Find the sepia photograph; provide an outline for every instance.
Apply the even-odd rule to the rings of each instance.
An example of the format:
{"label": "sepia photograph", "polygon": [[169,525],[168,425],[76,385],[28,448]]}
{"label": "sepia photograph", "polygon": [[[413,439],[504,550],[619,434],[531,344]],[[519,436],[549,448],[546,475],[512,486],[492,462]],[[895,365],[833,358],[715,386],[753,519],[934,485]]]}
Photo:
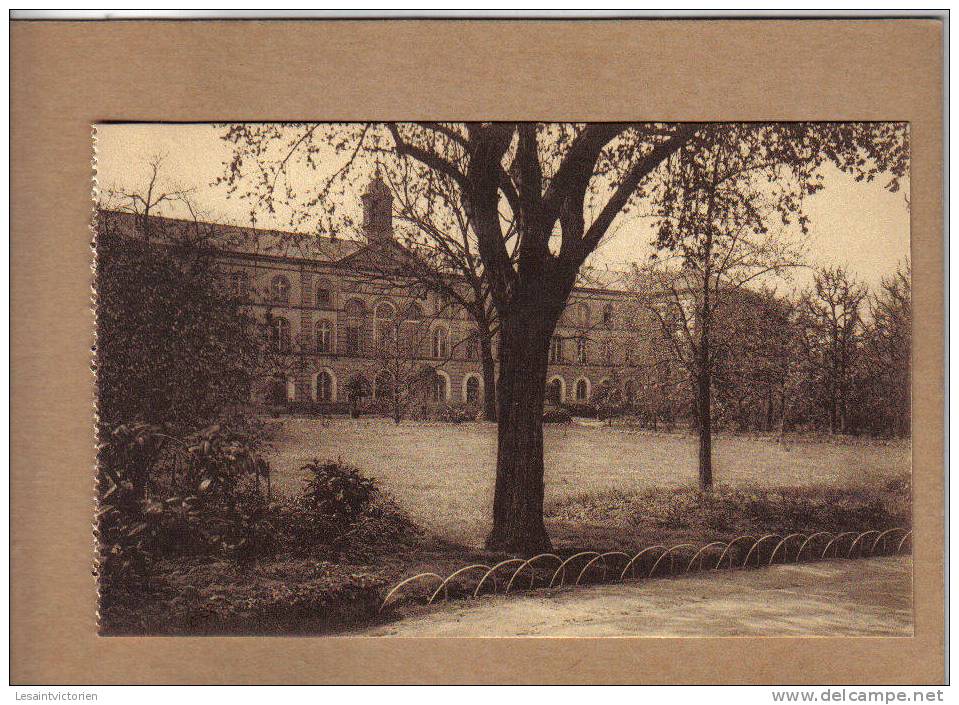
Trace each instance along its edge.
{"label": "sepia photograph", "polygon": [[93,125],[92,292],[96,336],[91,358],[96,410],[94,556],[100,636],[617,637],[913,637],[912,306],[909,122],[774,122],[329,122],[320,114],[314,122],[101,122]]}

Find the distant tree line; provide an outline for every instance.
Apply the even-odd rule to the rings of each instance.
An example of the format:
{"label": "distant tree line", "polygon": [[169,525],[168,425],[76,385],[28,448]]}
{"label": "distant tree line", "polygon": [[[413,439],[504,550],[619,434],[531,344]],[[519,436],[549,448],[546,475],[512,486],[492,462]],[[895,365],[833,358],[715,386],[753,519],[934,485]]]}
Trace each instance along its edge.
{"label": "distant tree line", "polygon": [[[711,423],[719,429],[737,432],[819,431],[834,434],[863,434],[887,437],[907,437],[910,433],[911,279],[908,261],[871,291],[841,266],[817,269],[810,286],[796,295],[782,295],[771,289],[720,290],[713,304],[710,362]],[[663,294],[663,288],[652,294],[645,283],[639,287],[641,304],[628,318],[631,339],[626,345],[637,353],[617,374],[615,384],[597,393],[595,401],[634,415],[651,428],[699,425],[695,355],[690,341],[697,338],[696,296],[687,290]],[[604,398],[612,389],[623,390],[615,399]],[[649,272],[636,272],[637,279],[649,280]]]}

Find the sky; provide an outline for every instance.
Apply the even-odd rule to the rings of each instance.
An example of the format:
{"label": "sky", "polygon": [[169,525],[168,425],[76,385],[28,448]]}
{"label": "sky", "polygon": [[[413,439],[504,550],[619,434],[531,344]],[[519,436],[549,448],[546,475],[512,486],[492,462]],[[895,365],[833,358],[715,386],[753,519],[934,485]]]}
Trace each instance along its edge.
{"label": "sky", "polygon": [[[205,219],[217,222],[250,225],[250,204],[236,198],[227,198],[227,187],[214,185],[231,155],[231,145],[220,138],[223,129],[208,125],[139,124],[135,125],[110,124],[96,126],[96,181],[102,191],[110,188],[141,189],[146,183],[149,159],[160,154],[163,159],[161,175],[165,186],[196,189],[193,195]],[[844,265],[858,279],[874,287],[910,255],[910,223],[907,203],[908,181],[898,193],[888,193],[881,178],[871,183],[858,183],[851,177],[829,166],[825,173],[825,189],[806,200],[806,208],[811,221],[807,260],[812,265]],[[591,257],[590,265],[621,270],[631,262],[642,262],[653,250],[650,244],[652,232],[648,220],[635,216],[617,223],[616,230]],[[264,213],[257,213],[257,227],[288,229],[282,218],[278,223]],[[812,274],[800,270],[786,286],[800,287],[808,284]],[[362,182],[356,186],[356,204],[365,186]]]}

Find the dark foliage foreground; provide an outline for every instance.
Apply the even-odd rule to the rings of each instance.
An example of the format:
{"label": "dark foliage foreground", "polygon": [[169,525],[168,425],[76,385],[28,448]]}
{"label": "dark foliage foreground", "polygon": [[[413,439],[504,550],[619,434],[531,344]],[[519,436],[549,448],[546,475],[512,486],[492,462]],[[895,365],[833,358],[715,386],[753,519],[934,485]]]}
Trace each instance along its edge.
{"label": "dark foliage foreground", "polygon": [[357,621],[372,610],[384,582],[361,568],[385,551],[396,548],[416,537],[417,529],[378,487],[355,468],[338,461],[308,463],[310,478],[298,496],[272,496],[269,464],[258,454],[263,441],[263,427],[234,419],[179,439],[150,424],[119,425],[106,434],[100,453],[100,506],[98,515],[100,608],[101,634],[164,633],[216,633],[318,631]]}

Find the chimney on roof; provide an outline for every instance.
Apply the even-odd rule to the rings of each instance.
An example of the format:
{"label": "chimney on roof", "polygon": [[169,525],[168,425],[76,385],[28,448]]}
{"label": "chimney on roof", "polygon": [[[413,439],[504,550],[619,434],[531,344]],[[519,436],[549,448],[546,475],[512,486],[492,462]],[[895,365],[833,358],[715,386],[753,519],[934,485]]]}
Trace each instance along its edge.
{"label": "chimney on roof", "polygon": [[363,208],[363,231],[369,243],[380,243],[393,240],[392,211],[392,203],[393,197],[381,175],[378,165],[374,177],[361,197]]}

